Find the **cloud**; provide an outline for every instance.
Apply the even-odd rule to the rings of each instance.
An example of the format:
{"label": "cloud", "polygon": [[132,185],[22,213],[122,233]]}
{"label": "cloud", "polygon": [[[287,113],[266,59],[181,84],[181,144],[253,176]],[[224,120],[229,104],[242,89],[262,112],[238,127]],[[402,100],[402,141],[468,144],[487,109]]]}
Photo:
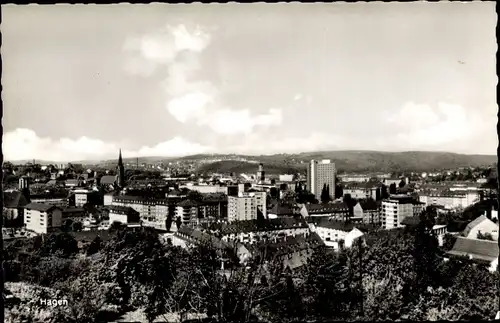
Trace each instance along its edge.
{"label": "cloud", "polygon": [[[142,55],[141,59],[149,60],[152,64],[163,65],[167,66],[167,76],[163,83],[167,99],[165,105],[168,112],[178,121],[182,123],[192,122],[199,126],[207,125],[214,132],[221,135],[250,134],[256,126],[264,127],[281,124],[283,114],[277,109],[270,109],[268,113],[254,115],[247,109],[235,110],[221,104],[219,90],[209,81],[196,79],[196,73],[201,69],[200,55],[210,44],[211,36],[199,27],[193,30],[188,30],[183,24],[176,27],[167,27],[156,32],[146,35],[139,39],[131,39],[126,42],[124,49],[137,51]],[[128,62],[127,69],[135,74],[146,75],[151,74],[151,65],[140,66],[139,60]]]}
{"label": "cloud", "polygon": [[211,147],[202,145],[197,143],[193,143],[186,140],[180,137],[176,137],[171,140],[164,142],[158,144],[153,147],[149,147],[145,146],[140,148],[137,153],[131,153],[131,155],[144,156],[183,156],[203,153],[207,153],[213,149]]}
{"label": "cloud", "polygon": [[[20,128],[4,134],[2,146],[5,160],[25,160],[38,159],[50,161],[66,161],[89,160],[112,158],[116,156],[120,145],[116,143],[108,143],[98,139],[94,139],[83,136],[77,139],[63,138],[56,140],[49,138],[41,138],[32,130]],[[152,147],[144,146],[136,150],[124,150],[123,155],[131,157],[156,156],[174,157],[208,152],[213,148],[195,143],[190,142],[180,137],[176,137],[171,140],[159,143]]]}
{"label": "cloud", "polygon": [[[470,111],[469,112],[461,105],[439,102],[436,107],[424,104],[409,103],[402,107],[398,114],[393,116],[387,117],[387,122],[393,126],[394,132],[393,136],[383,140],[381,138],[377,143],[378,146],[392,146],[396,149],[428,149],[432,150],[439,146],[455,151],[459,147],[465,147],[465,143],[477,141],[476,147],[489,137],[484,132],[486,129],[491,130],[490,136],[494,135],[494,125],[497,120],[482,117],[477,113]],[[480,151],[486,152],[490,149],[486,147]]]}
{"label": "cloud", "polygon": [[276,125],[280,125],[282,122],[282,112],[278,109],[270,109],[268,113],[252,116],[249,110],[233,110],[226,109],[215,111],[213,114],[205,116],[204,118],[199,118],[198,124],[209,126],[214,132],[225,135],[246,134],[250,134],[255,126],[262,126],[266,127]]}
{"label": "cloud", "polygon": [[299,93],[295,95],[293,100],[296,101],[301,100],[303,97],[303,95]]}

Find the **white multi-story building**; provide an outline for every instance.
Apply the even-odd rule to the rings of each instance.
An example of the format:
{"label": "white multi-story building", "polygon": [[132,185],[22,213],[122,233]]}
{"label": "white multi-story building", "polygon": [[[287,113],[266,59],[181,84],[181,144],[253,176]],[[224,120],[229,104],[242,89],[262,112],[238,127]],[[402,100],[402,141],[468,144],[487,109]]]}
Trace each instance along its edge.
{"label": "white multi-story building", "polygon": [[406,195],[392,195],[390,198],[382,201],[382,224],[385,229],[391,229],[401,227],[401,222],[407,217],[413,216],[414,200],[410,197]]}
{"label": "white multi-story building", "polygon": [[42,234],[46,234],[54,231],[61,227],[62,223],[62,209],[56,206],[48,204],[35,203],[31,203],[26,205],[24,209],[24,221],[26,229],[38,233]]}
{"label": "white multi-story building", "polygon": [[90,192],[92,191],[80,189],[74,191],[75,201],[75,206],[80,207],[86,204],[88,200],[88,194],[92,193]]}
{"label": "white multi-story building", "polygon": [[266,218],[267,212],[266,199],[267,197],[266,192],[239,192],[237,196],[228,196],[228,221],[231,222],[236,221],[253,220],[257,219],[258,209]]}
{"label": "white multi-story building", "polygon": [[329,188],[330,195],[332,199],[335,197],[336,173],[337,174],[335,163],[333,163],[329,160],[315,161],[317,160],[312,160],[308,166],[307,175],[307,189],[311,191],[319,201],[321,197],[321,193],[325,183]]}
{"label": "white multi-story building", "polygon": [[185,186],[181,186],[180,188],[184,187],[190,190],[195,191],[196,191],[203,194],[218,193],[228,194],[228,188],[227,186],[213,185],[187,185]]}
{"label": "white multi-story building", "polygon": [[367,182],[369,181],[371,177],[368,175],[350,174],[344,174],[338,176],[341,181],[344,182],[358,182],[360,183]]}
{"label": "white multi-story building", "polygon": [[431,191],[423,192],[419,193],[419,200],[427,206],[432,205],[441,205],[448,209],[465,208],[479,201],[479,192],[474,190],[462,191],[452,191],[446,190],[444,191]]}

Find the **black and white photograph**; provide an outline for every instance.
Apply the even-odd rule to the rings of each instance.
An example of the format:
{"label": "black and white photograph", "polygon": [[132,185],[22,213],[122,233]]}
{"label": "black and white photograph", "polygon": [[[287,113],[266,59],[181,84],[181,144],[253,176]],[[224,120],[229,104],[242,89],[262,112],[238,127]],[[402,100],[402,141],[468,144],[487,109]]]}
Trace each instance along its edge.
{"label": "black and white photograph", "polygon": [[401,321],[491,321],[500,319],[498,136],[496,2],[382,2],[318,3],[201,3],[2,5],[1,41],[3,126],[2,151],[2,318],[7,323],[186,322],[223,323],[237,322],[258,323]]}

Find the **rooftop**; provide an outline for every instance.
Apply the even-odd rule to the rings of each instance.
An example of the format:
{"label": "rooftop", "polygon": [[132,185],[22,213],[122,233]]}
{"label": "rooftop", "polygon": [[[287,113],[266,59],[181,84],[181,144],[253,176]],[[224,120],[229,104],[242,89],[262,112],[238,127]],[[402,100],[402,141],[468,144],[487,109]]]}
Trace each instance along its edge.
{"label": "rooftop", "polygon": [[220,230],[222,234],[229,234],[236,233],[269,231],[278,230],[282,230],[304,228],[308,228],[307,224],[302,218],[280,217],[279,218],[264,220],[257,220],[237,221],[232,223],[226,224],[225,223],[219,224],[214,224],[213,228],[216,230]]}
{"label": "rooftop", "polygon": [[27,205],[26,204],[25,209],[32,210],[34,210],[42,212],[46,212],[53,209],[57,208],[56,206],[48,204],[40,203],[31,203]]}
{"label": "rooftop", "polygon": [[337,212],[341,212],[348,211],[348,205],[342,202],[338,202],[340,203],[317,204],[306,204],[305,207],[309,214],[333,213]]}
{"label": "rooftop", "polygon": [[493,241],[474,239],[470,239],[462,237],[458,237],[451,251],[449,251],[449,254],[460,256],[466,256],[470,255],[474,258],[483,260],[492,261],[498,258],[499,254],[499,249],[497,241]]}

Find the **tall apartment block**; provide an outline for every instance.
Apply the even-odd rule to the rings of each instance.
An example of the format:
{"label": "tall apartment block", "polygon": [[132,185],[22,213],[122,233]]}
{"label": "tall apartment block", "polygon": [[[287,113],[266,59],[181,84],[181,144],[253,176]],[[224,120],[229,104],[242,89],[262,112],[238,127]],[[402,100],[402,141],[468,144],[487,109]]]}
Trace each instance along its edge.
{"label": "tall apartment block", "polygon": [[332,199],[335,197],[336,174],[336,170],[335,163],[333,163],[329,160],[324,160],[320,161],[312,160],[308,166],[307,175],[307,189],[315,195],[316,199],[320,200],[322,190],[325,184],[329,186],[330,195]]}
{"label": "tall apartment block", "polygon": [[257,219],[258,210],[262,213],[265,218],[267,216],[266,203],[266,192],[239,192],[237,196],[228,196],[228,222],[238,221],[253,220]]}

